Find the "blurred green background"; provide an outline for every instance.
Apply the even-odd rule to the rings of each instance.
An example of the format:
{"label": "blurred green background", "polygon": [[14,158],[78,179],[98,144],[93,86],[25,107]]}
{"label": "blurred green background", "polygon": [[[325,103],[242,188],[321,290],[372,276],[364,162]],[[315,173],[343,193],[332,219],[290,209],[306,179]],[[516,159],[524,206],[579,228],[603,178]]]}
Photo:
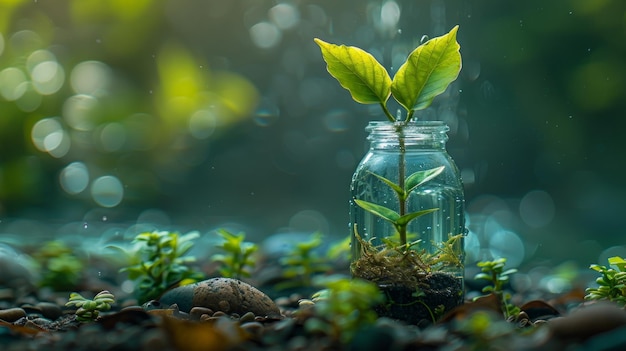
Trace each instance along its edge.
{"label": "blurred green background", "polygon": [[392,73],[424,36],[439,36],[458,24],[464,66],[458,81],[418,118],[445,120],[451,127],[448,149],[463,173],[470,233],[466,243],[470,260],[505,255],[514,267],[527,260],[578,261],[585,265],[612,254],[626,255],[622,217],[626,211],[624,176],[626,85],[626,2],[621,0],[503,1],[419,0],[274,1],[263,0],[0,0],[0,233],[7,235],[63,235],[72,230],[90,230],[97,235],[109,224],[150,222],[157,225],[202,230],[225,226],[237,227],[258,240],[278,232],[309,233],[318,230],[334,238],[347,235],[349,180],[366,147],[364,128],[369,120],[384,120],[378,109],[357,105],[327,72],[313,37],[370,50]]}

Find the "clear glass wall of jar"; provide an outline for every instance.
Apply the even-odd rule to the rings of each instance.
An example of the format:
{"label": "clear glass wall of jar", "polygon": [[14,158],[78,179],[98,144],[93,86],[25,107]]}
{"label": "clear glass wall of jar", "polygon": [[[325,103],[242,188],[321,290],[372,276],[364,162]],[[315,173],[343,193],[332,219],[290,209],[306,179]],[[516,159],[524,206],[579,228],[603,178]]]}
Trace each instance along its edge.
{"label": "clear glass wall of jar", "polygon": [[[351,182],[350,223],[352,238],[352,272],[354,276],[376,282],[379,286],[396,288],[402,286],[412,293],[434,284],[453,294],[445,304],[445,311],[463,302],[464,249],[462,240],[465,234],[464,197],[463,186],[458,168],[446,150],[448,125],[438,121],[419,121],[406,124],[402,122],[371,122],[366,129],[369,133],[370,149],[357,167]],[[367,261],[367,257],[385,250],[381,255],[402,256],[402,250],[412,251],[413,263],[407,265],[416,285],[411,287],[404,274],[399,275],[401,282],[393,281],[394,271],[405,265],[403,261],[391,261],[395,267],[370,267],[381,263]],[[437,171],[433,177],[410,189],[412,175],[425,173]],[[422,211],[422,215],[411,218],[402,230],[390,220]],[[406,193],[404,202],[398,193],[399,189],[404,189]],[[370,257],[370,261],[381,260]]]}

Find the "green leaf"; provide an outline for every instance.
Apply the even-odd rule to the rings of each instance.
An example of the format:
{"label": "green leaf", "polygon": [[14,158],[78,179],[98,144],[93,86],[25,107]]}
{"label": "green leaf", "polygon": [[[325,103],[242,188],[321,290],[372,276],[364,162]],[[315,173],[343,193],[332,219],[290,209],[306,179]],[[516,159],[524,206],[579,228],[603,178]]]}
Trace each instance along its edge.
{"label": "green leaf", "polygon": [[359,206],[365,210],[386,220],[390,222],[395,224],[398,219],[399,221],[400,215],[394,211],[385,207],[376,204],[361,200],[355,199],[355,203]]}
{"label": "green leaf", "polygon": [[610,257],[608,260],[609,264],[616,267],[621,271],[626,271],[626,260],[618,256],[613,256],[615,257]]}
{"label": "green leaf", "polygon": [[406,193],[409,193],[419,186],[427,182],[442,173],[446,166],[441,166],[436,168],[423,171],[419,171],[412,174],[407,178],[405,183]]}
{"label": "green leaf", "polygon": [[350,46],[330,44],[315,37],[314,41],[320,46],[324,60],[327,64],[327,70],[333,77],[337,79],[341,86],[348,90],[355,101],[364,104],[384,103],[388,100],[391,90],[391,80],[385,68],[370,54],[359,48]]}
{"label": "green leaf", "polygon": [[474,279],[478,280],[481,279],[487,280],[491,281],[492,277],[492,276],[486,273],[479,273],[475,275]]}
{"label": "green leaf", "polygon": [[372,172],[368,172],[371,174],[376,177],[382,181],[394,190],[401,198],[404,193],[404,190],[399,186],[393,182],[386,178],[376,174]]}
{"label": "green leaf", "polygon": [[406,62],[399,68],[392,81],[391,90],[393,96],[407,111],[424,109],[428,107],[436,96],[444,92],[448,86],[457,78],[461,68],[460,46],[456,40],[457,25],[450,32],[442,36],[434,38],[419,46],[410,54]]}
{"label": "green leaf", "polygon": [[407,225],[410,221],[414,219],[430,213],[434,212],[438,210],[438,208],[432,208],[434,209],[429,209],[416,212],[409,213],[404,215],[397,219],[395,223],[400,226]]}
{"label": "green leaf", "polygon": [[513,274],[517,272],[517,269],[509,269],[499,274],[503,275],[501,276],[505,276]]}

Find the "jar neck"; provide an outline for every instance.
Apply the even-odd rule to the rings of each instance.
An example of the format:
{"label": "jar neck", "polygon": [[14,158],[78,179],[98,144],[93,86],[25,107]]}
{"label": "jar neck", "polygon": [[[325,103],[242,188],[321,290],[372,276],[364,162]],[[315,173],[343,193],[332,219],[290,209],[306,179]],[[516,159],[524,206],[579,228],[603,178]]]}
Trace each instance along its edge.
{"label": "jar neck", "polygon": [[402,146],[406,148],[425,149],[445,149],[445,145],[448,139],[447,132],[449,128],[446,124],[440,121],[419,121],[411,122],[406,125],[402,122],[371,121],[365,129],[369,133],[368,140],[372,149],[393,149]]}

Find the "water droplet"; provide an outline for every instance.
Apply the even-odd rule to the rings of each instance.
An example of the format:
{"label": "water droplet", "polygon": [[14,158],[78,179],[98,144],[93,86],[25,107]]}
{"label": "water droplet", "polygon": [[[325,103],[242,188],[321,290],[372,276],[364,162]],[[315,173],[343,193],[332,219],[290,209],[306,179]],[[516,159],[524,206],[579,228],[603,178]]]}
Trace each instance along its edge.
{"label": "water droplet", "polygon": [[86,221],[84,224],[83,222],[83,227],[84,229],[88,229],[88,224]]}
{"label": "water droplet", "polygon": [[106,222],[108,220],[107,216],[103,216],[102,219],[103,222]]}

